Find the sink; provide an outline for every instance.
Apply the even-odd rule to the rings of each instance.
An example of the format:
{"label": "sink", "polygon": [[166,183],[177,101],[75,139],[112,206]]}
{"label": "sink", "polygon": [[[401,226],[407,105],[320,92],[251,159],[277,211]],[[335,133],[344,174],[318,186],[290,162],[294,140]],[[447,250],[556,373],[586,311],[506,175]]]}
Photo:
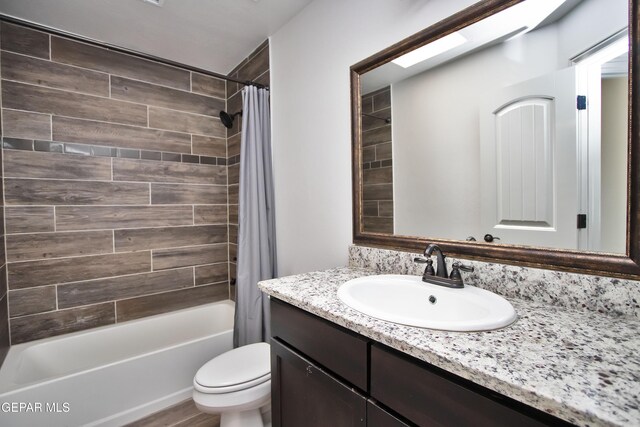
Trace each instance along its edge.
{"label": "sink", "polygon": [[491,292],[472,286],[467,285],[460,289],[452,289],[423,282],[421,276],[397,275],[378,275],[358,278],[345,283],[338,289],[338,296],[341,301],[353,309],[378,319],[411,326],[448,331],[482,331],[498,329],[509,325],[515,321],[517,316],[513,306],[504,298]]}

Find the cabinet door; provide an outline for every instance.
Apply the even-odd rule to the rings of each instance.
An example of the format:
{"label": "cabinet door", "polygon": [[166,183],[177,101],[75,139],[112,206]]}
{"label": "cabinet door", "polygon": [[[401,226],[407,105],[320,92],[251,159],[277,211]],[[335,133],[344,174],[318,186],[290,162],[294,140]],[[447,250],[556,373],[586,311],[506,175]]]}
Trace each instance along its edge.
{"label": "cabinet door", "polygon": [[328,427],[353,427],[366,425],[366,399],[361,395],[337,380],[308,360],[304,358],[276,340],[271,340],[272,385],[272,414],[274,427]]}
{"label": "cabinet door", "polygon": [[410,425],[400,420],[395,416],[378,406],[375,402],[368,400],[367,403],[367,427],[410,427]]}

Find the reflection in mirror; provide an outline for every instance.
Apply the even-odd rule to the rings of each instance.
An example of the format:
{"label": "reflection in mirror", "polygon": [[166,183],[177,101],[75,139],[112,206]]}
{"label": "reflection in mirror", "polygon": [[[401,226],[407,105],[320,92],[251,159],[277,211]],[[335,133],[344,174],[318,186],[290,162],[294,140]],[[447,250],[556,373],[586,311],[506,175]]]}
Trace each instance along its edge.
{"label": "reflection in mirror", "polygon": [[626,253],[628,87],[628,66],[627,1],[621,0],[526,0],[361,75],[362,111],[363,231],[446,239],[488,241],[492,235],[494,244],[509,244],[616,253]]}
{"label": "reflection in mirror", "polygon": [[362,96],[361,104],[362,108],[363,180],[364,201],[363,206],[363,223],[364,231],[370,232],[393,233],[393,187],[392,158],[391,89],[389,85]]}

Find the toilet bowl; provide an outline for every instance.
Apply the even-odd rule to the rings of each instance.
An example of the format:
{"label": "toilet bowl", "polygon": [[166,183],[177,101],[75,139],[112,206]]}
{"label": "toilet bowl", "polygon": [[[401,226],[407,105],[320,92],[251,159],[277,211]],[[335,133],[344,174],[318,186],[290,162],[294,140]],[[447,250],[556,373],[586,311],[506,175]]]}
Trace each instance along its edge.
{"label": "toilet bowl", "polygon": [[271,384],[270,361],[270,346],[266,343],[256,343],[237,348],[216,357],[208,362],[199,369],[194,378],[193,400],[200,411],[207,413],[217,413],[221,414],[220,427],[262,427],[270,425],[270,398]]}

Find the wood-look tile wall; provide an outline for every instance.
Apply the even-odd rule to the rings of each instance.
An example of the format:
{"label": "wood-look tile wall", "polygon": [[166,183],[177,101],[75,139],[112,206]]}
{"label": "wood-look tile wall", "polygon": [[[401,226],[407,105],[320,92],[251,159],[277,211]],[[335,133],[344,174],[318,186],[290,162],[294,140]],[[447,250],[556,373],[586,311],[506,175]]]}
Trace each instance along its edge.
{"label": "wood-look tile wall", "polygon": [[8,294],[3,280],[0,286],[0,356],[7,322],[7,299],[11,344],[15,344],[51,336],[91,328],[229,298],[229,250],[226,130],[219,121],[218,112],[226,107],[226,81],[3,22],[0,28],[0,57],[4,186]]}
{"label": "wood-look tile wall", "polygon": [[[6,265],[6,256],[4,236],[5,232],[4,221],[5,216],[3,186],[0,185],[0,366],[2,365],[10,346],[9,318],[8,309],[8,295]],[[0,138],[2,138],[2,129],[1,122],[2,115],[0,111]],[[2,170],[0,167],[0,184],[2,180]],[[2,150],[0,150],[0,164],[2,161]],[[1,103],[1,87],[2,85],[0,81],[0,105]],[[2,60],[0,55],[0,67]]]}
{"label": "wood-look tile wall", "polygon": [[391,89],[389,86],[382,89],[366,94],[362,96],[362,115],[363,172],[363,219],[364,231],[372,232],[393,233],[393,179],[392,156]]}
{"label": "wood-look tile wall", "polygon": [[[227,148],[228,156],[228,176],[229,184],[228,189],[229,211],[229,267],[231,282],[231,291],[232,299],[235,299],[235,286],[237,251],[238,221],[238,200],[241,134],[242,126],[242,117],[238,116],[235,120],[232,128],[228,130]],[[268,40],[265,41],[227,75],[244,81],[251,80],[264,85],[269,85],[270,81],[269,64],[269,47]],[[232,82],[227,83],[227,112],[233,114],[242,110],[242,86]]]}

